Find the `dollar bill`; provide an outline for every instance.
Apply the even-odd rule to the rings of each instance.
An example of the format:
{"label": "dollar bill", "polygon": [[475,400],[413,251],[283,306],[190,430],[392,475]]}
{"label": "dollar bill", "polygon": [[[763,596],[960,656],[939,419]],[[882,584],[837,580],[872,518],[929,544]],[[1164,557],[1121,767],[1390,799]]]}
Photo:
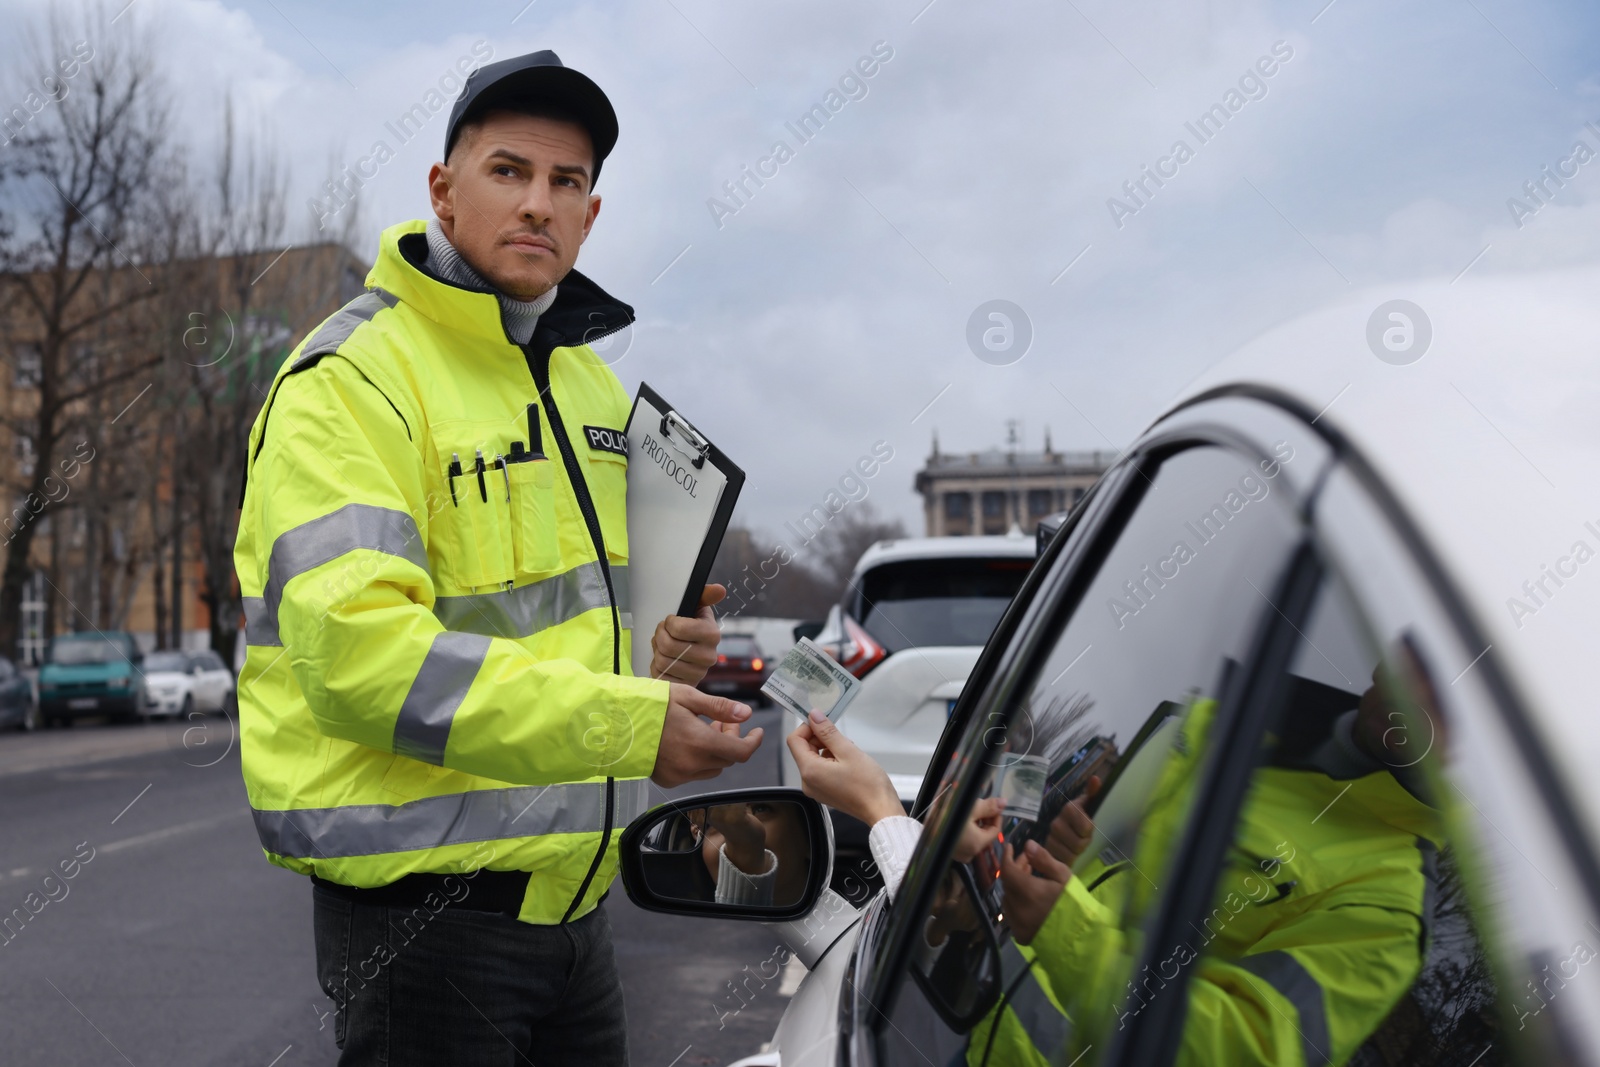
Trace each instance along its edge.
{"label": "dollar bill", "polygon": [[859,689],[861,683],[808,638],[802,638],[783,658],[762,686],[762,691],[776,703],[805,719],[813,709],[820,711],[836,723],[847,705]]}
{"label": "dollar bill", "polygon": [[1049,768],[1048,761],[1042,756],[1007,754],[1002,756],[997,775],[996,792],[1004,801],[1004,815],[1031,821],[1038,820]]}

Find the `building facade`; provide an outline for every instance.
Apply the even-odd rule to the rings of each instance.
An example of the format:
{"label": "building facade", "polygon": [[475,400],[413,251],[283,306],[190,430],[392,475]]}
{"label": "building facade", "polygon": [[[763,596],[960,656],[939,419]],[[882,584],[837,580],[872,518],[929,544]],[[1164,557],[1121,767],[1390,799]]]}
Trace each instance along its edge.
{"label": "building facade", "polygon": [[1014,525],[1031,536],[1043,517],[1073,507],[1118,456],[1114,451],[1059,452],[1052,449],[1047,432],[1042,452],[994,448],[977,453],[941,453],[935,438],[931,454],[915,478],[915,488],[924,500],[925,529],[927,536],[958,536],[1004,534]]}
{"label": "building facade", "polygon": [[[231,549],[245,438],[272,374],[302,336],[361,290],[368,265],[339,244],[328,243],[90,272],[68,308],[68,321],[89,320],[101,306],[126,304],[126,309],[74,332],[50,359],[48,328],[23,296],[30,289],[49,294],[48,273],[0,274],[0,561],[25,543],[29,577],[24,585],[16,649],[0,650],[26,664],[38,664],[53,633],[92,629],[128,629],[144,647],[207,647],[215,642],[206,584],[223,570],[215,556],[209,572],[205,565],[207,538],[230,549],[219,559],[232,594]],[[39,457],[35,437],[52,375],[56,400],[49,457]],[[146,286],[152,295],[134,302],[123,291]]]}

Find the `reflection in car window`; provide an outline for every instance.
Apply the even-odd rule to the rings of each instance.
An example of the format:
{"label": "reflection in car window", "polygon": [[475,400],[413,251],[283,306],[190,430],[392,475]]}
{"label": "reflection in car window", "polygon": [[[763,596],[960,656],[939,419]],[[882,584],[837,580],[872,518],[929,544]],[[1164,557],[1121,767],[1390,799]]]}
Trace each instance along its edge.
{"label": "reflection in car window", "polygon": [[[922,958],[913,949],[912,983],[902,988],[881,1038],[888,1063],[945,1063],[958,1054],[971,1064],[1097,1063],[1129,997],[1129,980],[1142,922],[1181,875],[1166,866],[1187,821],[1195,778],[1204,760],[1218,696],[1243,659],[1298,537],[1298,524],[1282,490],[1282,463],[1294,461],[1287,444],[1276,459],[1256,462],[1213,447],[1194,448],[1171,457],[1141,485],[1143,497],[1064,623],[1059,624],[1019,706],[990,711],[1005,737],[1004,751],[977,761],[958,753],[943,785],[949,787],[959,773],[983,776],[982,793],[1006,797],[1002,842],[948,872],[932,913],[923,918]],[[941,937],[967,958],[963,967],[940,967]],[[1038,861],[1013,861],[1011,851],[1033,839],[1043,848]],[[987,963],[973,964],[971,946],[993,944]]]}
{"label": "reflection in car window", "polygon": [[154,652],[146,657],[144,665],[145,673],[165,672],[184,673],[188,668],[188,663],[183,653],[177,652]]}

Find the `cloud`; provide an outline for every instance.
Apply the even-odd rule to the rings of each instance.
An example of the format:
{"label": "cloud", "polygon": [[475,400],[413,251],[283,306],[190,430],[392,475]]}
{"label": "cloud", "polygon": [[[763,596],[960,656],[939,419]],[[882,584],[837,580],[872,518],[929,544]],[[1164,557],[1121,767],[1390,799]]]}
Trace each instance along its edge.
{"label": "cloud", "polygon": [[[877,501],[918,530],[922,509],[909,484],[935,426],[949,451],[998,445],[1007,418],[1021,418],[1030,448],[1049,425],[1057,448],[1122,446],[1195,374],[1266,328],[1364,286],[1462,271],[1483,274],[1597,260],[1593,163],[1520,229],[1504,203],[1600,116],[1591,41],[1597,15],[1573,4],[1469,5],[1342,0],[1332,7],[1247,0],[1126,4],[1024,0],[978,9],[949,0],[749,7],[698,0],[628,0],[603,7],[541,0],[523,10],[460,11],[441,37],[438,10],[414,2],[391,5],[380,23],[284,0],[279,15],[202,0],[142,0],[135,13],[160,21],[170,76],[185,89],[184,117],[202,159],[223,91],[231,91],[290,158],[302,208],[330,168],[359,159],[392,121],[480,40],[499,58],[549,46],[605,86],[621,114],[622,137],[600,184],[606,207],[578,266],[640,311],[636,343],[616,369],[628,388],[645,378],[721,440],[752,477],[743,518],[773,529],[875,439],[897,448]],[[1280,41],[1294,56],[1119,230],[1106,202],[1162,155]],[[376,172],[361,194],[369,244],[382,225],[428,211],[423,177],[443,141],[442,114]],[[1036,331],[1029,355],[1007,368],[981,363],[965,346],[966,319],[978,304],[1000,297],[1023,306]],[[880,41],[894,56],[803,146],[787,129]],[[795,154],[719,228],[705,202],[785,139]]]}

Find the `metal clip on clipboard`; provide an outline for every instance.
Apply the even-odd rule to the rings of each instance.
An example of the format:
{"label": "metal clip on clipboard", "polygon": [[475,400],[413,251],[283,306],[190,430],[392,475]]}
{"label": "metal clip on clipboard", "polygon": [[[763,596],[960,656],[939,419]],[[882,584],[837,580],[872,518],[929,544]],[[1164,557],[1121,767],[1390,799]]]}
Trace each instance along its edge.
{"label": "metal clip on clipboard", "polygon": [[669,409],[662,416],[660,430],[662,437],[671,440],[671,433],[669,427],[677,430],[679,434],[696,454],[696,458],[691,463],[697,469],[703,469],[711,444],[673,410]]}

